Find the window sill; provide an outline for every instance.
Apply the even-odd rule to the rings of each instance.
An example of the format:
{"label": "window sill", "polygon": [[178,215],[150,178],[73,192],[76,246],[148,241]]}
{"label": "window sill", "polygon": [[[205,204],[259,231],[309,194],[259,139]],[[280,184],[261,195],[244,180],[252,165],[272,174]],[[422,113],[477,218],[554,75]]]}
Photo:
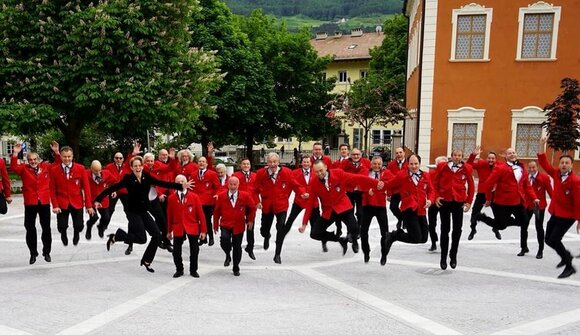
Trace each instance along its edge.
{"label": "window sill", "polygon": [[515,62],[553,62],[557,61],[557,58],[520,58],[516,58]]}
{"label": "window sill", "polygon": [[489,59],[449,59],[449,62],[456,63],[486,63],[492,61]]}

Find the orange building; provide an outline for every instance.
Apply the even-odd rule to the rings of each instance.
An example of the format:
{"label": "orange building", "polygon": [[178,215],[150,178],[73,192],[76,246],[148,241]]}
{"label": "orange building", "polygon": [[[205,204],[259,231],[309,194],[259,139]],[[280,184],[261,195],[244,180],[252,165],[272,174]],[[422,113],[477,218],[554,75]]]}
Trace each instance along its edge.
{"label": "orange building", "polygon": [[502,151],[509,147],[514,147],[520,158],[535,158],[538,142],[543,131],[540,125],[546,118],[542,108],[560,93],[560,81],[566,77],[580,79],[580,0],[555,0],[549,3],[543,1],[525,0],[406,0],[404,10],[409,20],[409,35],[406,104],[412,117],[405,122],[404,145],[421,156],[424,164],[432,162],[435,157],[442,155],[450,156],[453,149],[461,149],[468,154],[480,143],[485,151]]}

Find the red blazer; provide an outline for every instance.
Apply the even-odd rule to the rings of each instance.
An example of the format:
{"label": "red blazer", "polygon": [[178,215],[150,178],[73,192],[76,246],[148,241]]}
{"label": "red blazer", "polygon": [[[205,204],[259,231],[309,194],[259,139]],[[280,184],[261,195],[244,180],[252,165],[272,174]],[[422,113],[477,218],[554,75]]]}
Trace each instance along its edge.
{"label": "red blazer", "polygon": [[[46,205],[50,204],[50,200],[49,179],[50,181],[49,171],[52,165],[45,161],[39,164],[38,174],[27,164],[20,164],[17,157],[11,156],[11,170],[20,176],[22,181],[22,188],[24,203],[25,206],[34,206],[39,204]],[[60,164],[60,155],[55,155],[55,165]]]}
{"label": "red blazer", "polygon": [[480,159],[477,161],[475,161],[476,156],[474,154],[470,154],[469,158],[466,163],[472,166],[473,170],[477,171],[478,179],[478,188],[477,193],[486,193],[488,190],[487,180],[495,167],[503,164],[505,164],[497,160],[494,166],[490,167],[486,159]]}
{"label": "red blazer", "polygon": [[493,171],[487,181],[489,187],[486,192],[486,199],[492,199],[491,191],[495,189],[493,197],[493,202],[500,205],[513,206],[521,204],[527,207],[527,199],[535,199],[537,198],[529,183],[527,171],[520,162],[520,166],[522,169],[522,176],[519,182],[515,178],[513,170],[511,166],[507,164],[502,164],[498,166],[494,167]]}
{"label": "red blazer", "polygon": [[250,194],[246,192],[238,190],[238,197],[233,208],[227,191],[219,193],[216,202],[213,218],[214,230],[221,226],[222,227],[232,231],[236,235],[244,232],[246,222],[254,222],[256,211],[256,206]]}
{"label": "red blazer", "polygon": [[219,187],[217,192],[216,193],[216,194],[228,189],[228,185],[230,177],[226,174],[225,178],[222,186],[221,181],[219,177],[218,175],[218,181]]}
{"label": "red blazer", "polygon": [[[110,171],[111,175],[115,176],[117,182],[119,182],[123,177],[123,176],[132,172],[130,168],[129,163],[130,157],[134,156],[131,153],[123,163],[120,168],[113,162],[108,164],[105,166],[105,170]],[[118,191],[117,190],[117,195],[126,195],[128,191],[124,188],[123,188]]]}
{"label": "red blazer", "polygon": [[559,218],[580,220],[580,178],[572,172],[563,183],[561,180],[561,175],[559,170],[554,168],[548,161],[545,154],[538,154],[538,158],[540,165],[553,179],[554,187],[550,204],[549,209],[548,208],[550,214]]}
{"label": "red blazer", "polygon": [[475,190],[472,172],[472,166],[468,164],[461,164],[460,168],[454,173],[448,162],[442,162],[438,165],[434,176],[433,185],[435,192],[435,198],[442,197],[444,201],[452,201],[472,204],[474,196],[474,190]]}
{"label": "red blazer", "polygon": [[167,201],[167,233],[172,233],[176,237],[184,236],[184,234],[191,235],[200,235],[200,233],[206,233],[207,231],[206,221],[201,202],[199,196],[192,192],[188,191],[185,195],[183,203],[181,201],[178,195],[178,191],[172,190],[169,195]]}
{"label": "red blazer", "polygon": [[[347,157],[344,159],[341,158],[343,157],[339,157],[336,161],[333,162],[332,166],[333,169],[337,169],[341,168],[343,160],[344,161],[349,159],[349,157]],[[332,168],[331,167],[327,167],[330,168]]]}
{"label": "red blazer", "polygon": [[[353,208],[352,204],[346,194],[346,190],[350,187],[358,186],[361,191],[367,192],[369,189],[377,186],[378,181],[367,176],[358,175],[347,173],[340,169],[332,169],[328,171],[329,175],[328,179],[329,189],[327,189],[325,183],[318,178],[311,186],[311,192],[310,197],[319,198],[322,206],[322,218],[329,220],[333,212],[340,214]],[[309,220],[311,209],[305,215]]]}
{"label": "red blazer", "polygon": [[[332,159],[328,156],[323,155],[322,158],[323,162],[326,164],[328,169],[331,169],[333,165]],[[313,166],[315,162],[315,160],[314,156],[310,156],[311,164],[311,166]]]}
{"label": "red blazer", "polygon": [[69,206],[69,205],[76,209],[83,209],[83,201],[86,208],[92,208],[92,200],[88,178],[85,169],[82,164],[73,163],[68,179],[61,164],[53,165],[50,170],[50,180],[49,185],[52,204],[53,208],[59,208],[66,210]]}
{"label": "red blazer", "polygon": [[265,168],[260,169],[257,173],[256,180],[256,192],[261,196],[262,210],[262,214],[279,213],[288,210],[289,198],[292,191],[297,189],[300,193],[295,194],[299,196],[305,192],[300,190],[300,186],[297,185],[291,170],[285,167],[280,167],[275,184],[268,173],[269,169]]}
{"label": "red blazer", "polygon": [[255,204],[259,203],[260,199],[256,191],[256,185],[255,187],[256,179],[256,172],[248,171],[249,175],[247,180],[243,171],[234,172],[233,176],[236,176],[240,182],[239,186],[239,190],[250,193],[253,197]]}
{"label": "red blazer", "polygon": [[[385,188],[379,191],[374,187],[372,187],[373,193],[372,197],[368,192],[363,192],[363,206],[386,207],[387,203],[387,189]],[[385,169],[380,174],[380,179],[385,183],[394,178],[394,176],[389,170]],[[369,170],[369,178],[374,179],[374,176],[370,176],[373,172]]]}
{"label": "red blazer", "polygon": [[193,179],[197,180],[199,167],[196,163],[192,162],[190,162],[182,166],[177,159],[175,159],[171,161],[170,166],[172,167],[173,173],[176,177],[179,174],[183,175],[189,180]]}
{"label": "red blazer", "polygon": [[396,188],[400,190],[401,200],[400,209],[403,211],[409,209],[409,208],[416,212],[418,216],[425,216],[427,212],[426,207],[426,201],[429,200],[433,203],[435,199],[435,193],[431,183],[431,178],[430,173],[422,172],[418,183],[416,186],[408,170],[401,171],[392,179],[385,184],[386,188],[391,189]]}
{"label": "red blazer", "polygon": [[[340,168],[344,171],[348,173],[356,174],[366,176],[368,176],[368,173],[371,167],[371,163],[369,159],[362,157],[356,165],[354,161],[350,158],[347,160],[343,160]],[[356,185],[348,188],[347,192],[355,191]]]}
{"label": "red blazer", "polygon": [[214,196],[216,195],[221,187],[218,177],[217,173],[207,168],[201,177],[199,175],[199,169],[197,174],[193,177],[195,182],[192,191],[197,194],[200,198],[202,205],[207,206],[213,206],[215,202]]}
{"label": "red blazer", "polygon": [[[153,168],[150,168],[146,163],[144,166],[144,170],[150,174],[157,179],[170,182],[175,182],[175,177],[171,178],[173,175],[174,170],[170,164],[161,162],[156,160],[153,165]],[[160,186],[155,186],[158,196],[163,194],[168,195],[170,191],[167,189]]]}
{"label": "red blazer", "polygon": [[[396,159],[392,159],[387,165],[387,168],[392,174],[396,176],[400,171],[407,171],[408,169],[408,162],[406,158],[402,164],[401,168],[399,168],[398,163]],[[398,188],[394,187],[390,189],[389,188],[388,193],[389,195],[394,194],[398,194],[399,192]]]}
{"label": "red blazer", "polygon": [[6,198],[10,197],[11,195],[11,187],[9,178],[6,166],[4,160],[5,159],[0,158],[0,193],[3,193]]}
{"label": "red blazer", "polygon": [[[550,177],[545,173],[538,171],[535,180],[530,182],[531,186],[534,190],[535,194],[540,201],[539,205],[539,209],[543,210],[547,208],[547,203],[546,192],[551,198],[553,193]],[[534,210],[534,199],[527,198],[527,210]]]}
{"label": "red blazer", "polygon": [[[93,177],[91,170],[87,168],[86,172],[88,181],[90,187],[91,203],[95,202],[96,196],[102,192],[103,190],[116,183],[117,181],[116,177],[106,170],[101,170],[101,178],[102,178],[101,182],[97,184]],[[105,197],[101,203],[101,208],[109,208],[109,197]]]}

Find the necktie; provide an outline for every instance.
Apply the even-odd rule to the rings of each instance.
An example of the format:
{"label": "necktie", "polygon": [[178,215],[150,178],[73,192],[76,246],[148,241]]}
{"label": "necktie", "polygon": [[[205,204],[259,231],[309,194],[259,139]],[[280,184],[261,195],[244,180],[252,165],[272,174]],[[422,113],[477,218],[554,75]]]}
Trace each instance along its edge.
{"label": "necktie", "polygon": [[375,179],[379,180],[377,179],[379,179],[379,175],[378,172],[374,172],[374,175]]}
{"label": "necktie", "polygon": [[246,172],[244,173],[246,182],[249,182],[250,178],[250,173],[248,172]]}
{"label": "necktie", "polygon": [[65,174],[67,179],[69,179],[70,175],[70,170],[71,168],[69,166],[65,165],[64,170]]}
{"label": "necktie", "polygon": [[233,202],[234,200],[234,194],[231,194],[229,198],[231,199],[229,200]]}
{"label": "necktie", "polygon": [[304,170],[306,171],[304,171],[304,176],[309,176],[309,171]]}
{"label": "necktie", "polygon": [[529,178],[530,184],[533,184],[535,180],[535,177],[534,176],[530,176]]}
{"label": "necktie", "polygon": [[120,173],[122,168],[122,166],[121,165],[117,165],[118,172]]}
{"label": "necktie", "polygon": [[271,173],[270,176],[273,181],[277,180],[276,179],[276,177],[275,173]]}
{"label": "necktie", "polygon": [[98,184],[102,181],[102,177],[100,175],[96,175],[95,178],[96,183]]}
{"label": "necktie", "polygon": [[38,167],[34,167],[33,170],[36,176],[37,174],[38,176],[39,170],[39,168]]}
{"label": "necktie", "polygon": [[403,168],[402,167],[403,162],[401,161],[397,161],[399,169]]}
{"label": "necktie", "polygon": [[452,168],[459,168],[459,165],[455,164],[454,165],[453,163]]}
{"label": "necktie", "polygon": [[358,168],[359,164],[359,162],[353,162],[354,167],[357,168]]}
{"label": "necktie", "polygon": [[184,199],[184,193],[183,192],[179,192],[180,198],[181,203],[183,203]]}
{"label": "necktie", "polygon": [[200,170],[199,173],[199,179],[202,179],[203,175],[203,170]]}

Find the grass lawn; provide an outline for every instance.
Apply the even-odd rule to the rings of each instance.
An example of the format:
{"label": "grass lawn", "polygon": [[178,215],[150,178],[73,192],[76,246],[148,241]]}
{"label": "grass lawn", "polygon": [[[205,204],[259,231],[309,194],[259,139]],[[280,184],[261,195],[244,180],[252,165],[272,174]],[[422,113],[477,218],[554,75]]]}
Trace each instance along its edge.
{"label": "grass lawn", "polygon": [[[284,17],[277,18],[278,22],[285,21],[289,30],[297,30],[304,27],[310,28],[317,27],[327,23],[337,23],[336,21],[323,21],[315,19],[302,15],[296,15],[298,16]],[[339,27],[348,30],[363,27],[370,27],[374,28],[378,23],[382,25],[387,18],[393,14],[388,15],[380,15],[368,17],[354,17],[349,19],[343,23],[338,23]]]}

